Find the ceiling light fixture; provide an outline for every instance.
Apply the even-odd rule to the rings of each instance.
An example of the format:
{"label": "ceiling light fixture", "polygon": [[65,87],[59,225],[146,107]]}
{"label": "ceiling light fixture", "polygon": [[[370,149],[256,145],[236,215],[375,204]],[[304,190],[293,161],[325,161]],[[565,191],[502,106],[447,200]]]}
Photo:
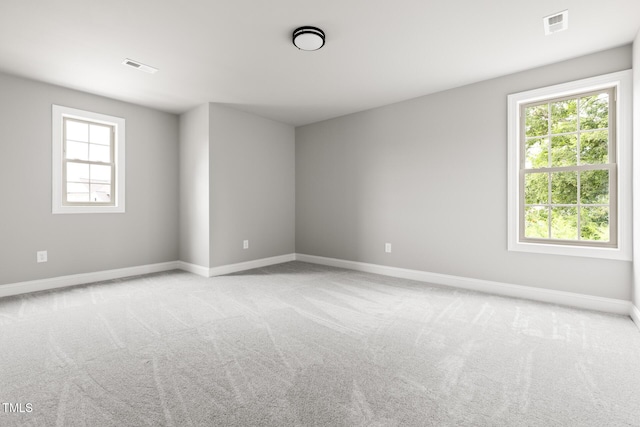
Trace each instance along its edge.
{"label": "ceiling light fixture", "polygon": [[317,50],[323,47],[325,43],[325,33],[321,29],[310,26],[302,26],[293,31],[292,39],[293,44],[300,50],[311,51]]}
{"label": "ceiling light fixture", "polygon": [[131,67],[139,70],[142,71],[153,74],[157,72],[158,70],[157,68],[149,66],[133,60],[126,58],[122,63],[123,65]]}

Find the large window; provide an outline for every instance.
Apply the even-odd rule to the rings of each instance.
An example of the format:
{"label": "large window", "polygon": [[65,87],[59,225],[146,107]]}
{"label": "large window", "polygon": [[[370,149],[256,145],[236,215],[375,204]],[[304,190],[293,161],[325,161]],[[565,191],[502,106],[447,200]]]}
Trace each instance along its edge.
{"label": "large window", "polygon": [[623,72],[509,96],[509,174],[509,249],[527,251],[623,259],[630,258],[629,220],[630,192],[630,139],[628,101],[628,73]]}
{"label": "large window", "polygon": [[53,105],[53,213],[124,212],[124,120],[120,118]]}
{"label": "large window", "polygon": [[520,105],[520,166],[519,183],[521,190],[519,220],[522,241],[552,241],[557,244],[584,244],[615,247],[617,237],[615,140],[615,88]]}

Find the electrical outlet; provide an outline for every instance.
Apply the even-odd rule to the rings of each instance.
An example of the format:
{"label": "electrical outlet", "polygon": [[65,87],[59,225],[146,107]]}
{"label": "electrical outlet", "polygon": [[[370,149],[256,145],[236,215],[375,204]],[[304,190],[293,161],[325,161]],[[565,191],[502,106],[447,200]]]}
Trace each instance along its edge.
{"label": "electrical outlet", "polygon": [[37,263],[42,263],[47,262],[48,258],[48,256],[47,251],[37,251]]}
{"label": "electrical outlet", "polygon": [[249,240],[244,240],[243,243],[243,249],[248,249],[249,247]]}
{"label": "electrical outlet", "polygon": [[391,243],[385,243],[385,252],[387,253],[391,253],[392,251],[391,247]]}

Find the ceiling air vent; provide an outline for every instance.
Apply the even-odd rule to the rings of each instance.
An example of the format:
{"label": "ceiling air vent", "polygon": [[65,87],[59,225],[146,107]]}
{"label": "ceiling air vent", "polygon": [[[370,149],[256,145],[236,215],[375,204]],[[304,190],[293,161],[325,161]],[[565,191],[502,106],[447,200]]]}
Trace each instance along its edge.
{"label": "ceiling air vent", "polygon": [[130,59],[125,59],[122,63],[122,64],[151,74],[155,73],[159,70],[158,69],[141,63]]}
{"label": "ceiling air vent", "polygon": [[566,10],[543,18],[545,33],[545,35],[548,35],[568,29],[568,10]]}

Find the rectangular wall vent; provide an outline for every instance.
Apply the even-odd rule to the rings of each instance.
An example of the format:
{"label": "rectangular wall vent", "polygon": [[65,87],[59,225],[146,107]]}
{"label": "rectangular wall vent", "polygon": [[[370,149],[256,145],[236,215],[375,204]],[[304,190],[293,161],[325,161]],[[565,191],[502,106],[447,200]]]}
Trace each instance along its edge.
{"label": "rectangular wall vent", "polygon": [[159,70],[158,69],[154,67],[140,63],[140,62],[129,59],[125,59],[122,63],[122,64],[151,74],[155,73]]}
{"label": "rectangular wall vent", "polygon": [[568,10],[560,12],[543,18],[544,27],[545,31],[545,35],[548,35],[568,29]]}

